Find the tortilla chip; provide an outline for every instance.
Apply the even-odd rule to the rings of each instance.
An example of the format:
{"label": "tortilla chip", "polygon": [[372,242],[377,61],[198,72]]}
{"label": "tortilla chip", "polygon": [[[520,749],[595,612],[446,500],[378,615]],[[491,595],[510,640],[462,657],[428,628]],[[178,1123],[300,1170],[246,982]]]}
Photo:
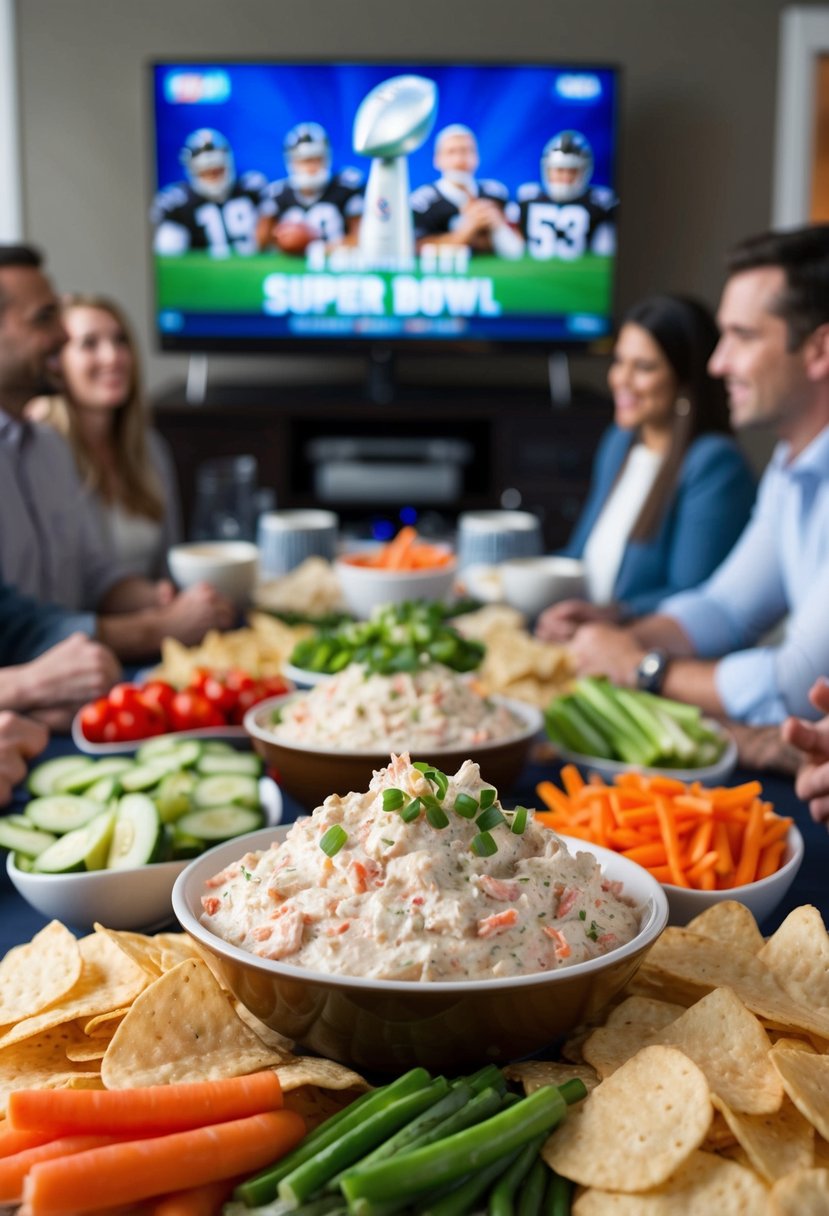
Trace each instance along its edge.
{"label": "tortilla chip", "polygon": [[796,1171],[777,1181],[771,1189],[771,1203],[774,1216],[825,1216],[829,1211],[829,1168],[814,1168]]}
{"label": "tortilla chip", "polygon": [[713,990],[656,1035],[656,1041],[679,1048],[701,1068],[707,1078],[710,1089],[734,1110],[759,1115],[779,1110],[783,1099],[783,1086],[769,1058],[770,1042],[761,1024],[746,1008],[731,989],[723,987]]}
{"label": "tortilla chip", "polygon": [[307,1130],[311,1131],[347,1106],[364,1091],[323,1089],[315,1085],[303,1085],[284,1093],[284,1108],[292,1110],[301,1115],[305,1121]]}
{"label": "tortilla chip", "polygon": [[558,1173],[585,1186],[628,1193],[637,1192],[661,1185],[694,1153],[706,1136],[713,1114],[706,1077],[696,1064],[674,1047],[652,1046],[644,1048],[592,1091],[584,1102],[569,1110],[566,1118],[542,1147],[542,1155],[549,1166]]}
{"label": "tortilla chip", "polygon": [[713,1216],[764,1216],[768,1211],[767,1191],[754,1173],[733,1161],[709,1153],[695,1152],[663,1185],[641,1194],[614,1194],[596,1190],[588,1191],[577,1199],[572,1208],[572,1216],[696,1216],[700,1213],[709,1213]]}
{"label": "tortilla chip", "polygon": [[771,1062],[779,1075],[786,1093],[800,1112],[825,1139],[829,1140],[829,1055],[820,1055],[784,1047],[778,1044],[773,1047],[770,1053]]}
{"label": "tortilla chip", "polygon": [[158,961],[160,952],[151,936],[135,932],[123,930],[112,930],[96,922],[93,927],[95,931],[107,937],[152,979],[156,979],[161,975],[163,970]]}
{"label": "tortilla chip", "polygon": [[694,933],[720,941],[755,954],[763,947],[765,940],[751,911],[743,904],[735,900],[724,900],[713,904],[688,922],[685,928]]}
{"label": "tortilla chip", "polygon": [[829,937],[818,909],[810,905],[804,905],[793,910],[760,950],[758,956],[770,970],[784,990],[795,1000],[829,1016]]}
{"label": "tortilla chip", "polygon": [[792,1171],[810,1168],[814,1158],[814,1129],[789,1099],[785,1098],[778,1111],[763,1115],[750,1115],[734,1111],[716,1095],[712,1095],[712,1102],[721,1114],[754,1169],[770,1184]]}
{"label": "tortilla chip", "polygon": [[595,1068],[601,1078],[607,1077],[643,1047],[654,1041],[654,1036],[684,1012],[684,1007],[646,997],[634,996],[628,998],[610,1012],[604,1026],[599,1027],[587,1038],[582,1049],[585,1060]]}
{"label": "tortilla chip", "polygon": [[102,1061],[101,1075],[107,1088],[127,1088],[142,1085],[216,1079],[246,1074],[280,1062],[284,1056],[265,1045],[239,1018],[209,968],[199,960],[185,960],[146,988],[135,1000],[115,1033]]}
{"label": "tortilla chip", "polygon": [[306,1085],[314,1085],[320,1088],[338,1090],[358,1088],[361,1092],[371,1087],[367,1081],[351,1069],[334,1061],[319,1057],[297,1057],[286,1063],[278,1064],[275,1068],[284,1092]]}
{"label": "tortilla chip", "polygon": [[39,1014],[23,1019],[0,1035],[0,1048],[39,1034],[43,1031],[77,1019],[90,1018],[131,1003],[147,984],[147,975],[106,936],[92,933],[78,942],[83,965],[80,977],[63,998]]}
{"label": "tortilla chip", "polygon": [[10,949],[0,963],[0,1025],[5,1025],[34,1016],[65,996],[77,982],[82,972],[82,960],[77,941],[71,931],[54,919],[35,935],[30,942]]}
{"label": "tortilla chip", "polygon": [[782,988],[770,970],[759,957],[716,940],[698,935],[678,927],[668,927],[650,949],[638,972],[645,981],[653,981],[662,992],[673,1000],[693,1002],[716,987],[729,986],[751,1012],[774,1023],[829,1038],[829,1011],[814,1010],[790,997]]}
{"label": "tortilla chip", "polygon": [[294,1058],[292,1054],[294,1045],[293,1041],[269,1027],[239,1001],[234,1001],[233,1007],[240,1018],[257,1036],[266,1045],[282,1053],[284,1062],[288,1063]]}
{"label": "tortilla chip", "polygon": [[0,1049],[0,1112],[5,1114],[9,1095],[13,1091],[26,1089],[64,1088],[80,1077],[80,1084],[85,1085],[88,1078],[96,1075],[87,1072],[84,1065],[71,1062],[67,1057],[67,1047],[76,1041],[77,1029],[70,1025],[62,1025],[46,1029],[35,1037],[29,1037]]}
{"label": "tortilla chip", "polygon": [[527,1095],[540,1088],[551,1085],[559,1086],[573,1079],[582,1080],[589,1092],[599,1084],[600,1078],[594,1068],[581,1064],[567,1064],[543,1060],[530,1060],[505,1066],[502,1071],[506,1079],[519,1082]]}

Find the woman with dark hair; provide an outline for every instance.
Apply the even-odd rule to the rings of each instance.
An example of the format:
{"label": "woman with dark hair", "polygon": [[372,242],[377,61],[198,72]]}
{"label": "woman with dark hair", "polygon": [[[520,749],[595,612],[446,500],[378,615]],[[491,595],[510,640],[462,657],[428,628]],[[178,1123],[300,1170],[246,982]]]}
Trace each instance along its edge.
{"label": "woman with dark hair", "polygon": [[710,310],[691,298],[662,294],[641,301],[625,316],[616,341],[608,379],[614,402],[614,422],[601,439],[595,462],[590,494],[564,554],[583,560],[589,600],[566,600],[551,606],[539,618],[535,631],[546,640],[566,640],[586,621],[616,622],[653,611],[668,594],[701,584],[729,552],[749,518],[755,495],[755,479],[731,434],[725,386],[709,374],[706,366],[720,336]]}

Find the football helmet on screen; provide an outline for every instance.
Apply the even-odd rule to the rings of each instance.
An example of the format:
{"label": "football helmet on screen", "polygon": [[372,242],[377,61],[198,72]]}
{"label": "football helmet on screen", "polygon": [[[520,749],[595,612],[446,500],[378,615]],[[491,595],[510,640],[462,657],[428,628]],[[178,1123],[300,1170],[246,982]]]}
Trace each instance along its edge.
{"label": "football helmet on screen", "polygon": [[235,181],[235,168],[233,154],[229,144],[225,137],[215,129],[202,128],[190,133],[181,151],[180,159],[192,188],[200,195],[213,201],[224,201]]}
{"label": "football helmet on screen", "polygon": [[542,186],[552,200],[556,202],[569,202],[581,196],[586,190],[592,174],[594,161],[591,147],[586,138],[577,131],[566,130],[553,137],[544,147],[541,159],[541,174]]}
{"label": "football helmet on screen", "polygon": [[[286,135],[283,146],[283,150],[290,183],[295,190],[306,191],[322,191],[328,184],[331,177],[331,147],[327,131],[319,124],[312,121],[295,125]],[[304,163],[310,160],[319,161],[319,167],[307,168]]]}

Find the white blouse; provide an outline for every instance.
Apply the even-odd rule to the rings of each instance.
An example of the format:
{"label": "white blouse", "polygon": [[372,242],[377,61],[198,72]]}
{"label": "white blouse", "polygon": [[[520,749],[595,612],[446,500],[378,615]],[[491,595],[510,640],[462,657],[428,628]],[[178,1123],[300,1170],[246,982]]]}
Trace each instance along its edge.
{"label": "white blouse", "polygon": [[662,465],[663,455],[653,451],[641,442],[631,447],[623,468],[596,521],[586,543],[583,556],[589,598],[594,604],[605,605],[613,602],[613,591],[630,534]]}

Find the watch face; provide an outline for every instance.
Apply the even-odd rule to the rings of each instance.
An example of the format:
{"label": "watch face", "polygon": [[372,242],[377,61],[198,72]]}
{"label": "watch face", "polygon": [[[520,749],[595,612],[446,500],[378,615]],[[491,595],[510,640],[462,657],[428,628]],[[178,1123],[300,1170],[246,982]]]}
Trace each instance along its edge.
{"label": "watch face", "polygon": [[650,677],[656,675],[660,668],[661,664],[661,656],[651,653],[645,656],[641,662],[640,669],[643,676]]}

